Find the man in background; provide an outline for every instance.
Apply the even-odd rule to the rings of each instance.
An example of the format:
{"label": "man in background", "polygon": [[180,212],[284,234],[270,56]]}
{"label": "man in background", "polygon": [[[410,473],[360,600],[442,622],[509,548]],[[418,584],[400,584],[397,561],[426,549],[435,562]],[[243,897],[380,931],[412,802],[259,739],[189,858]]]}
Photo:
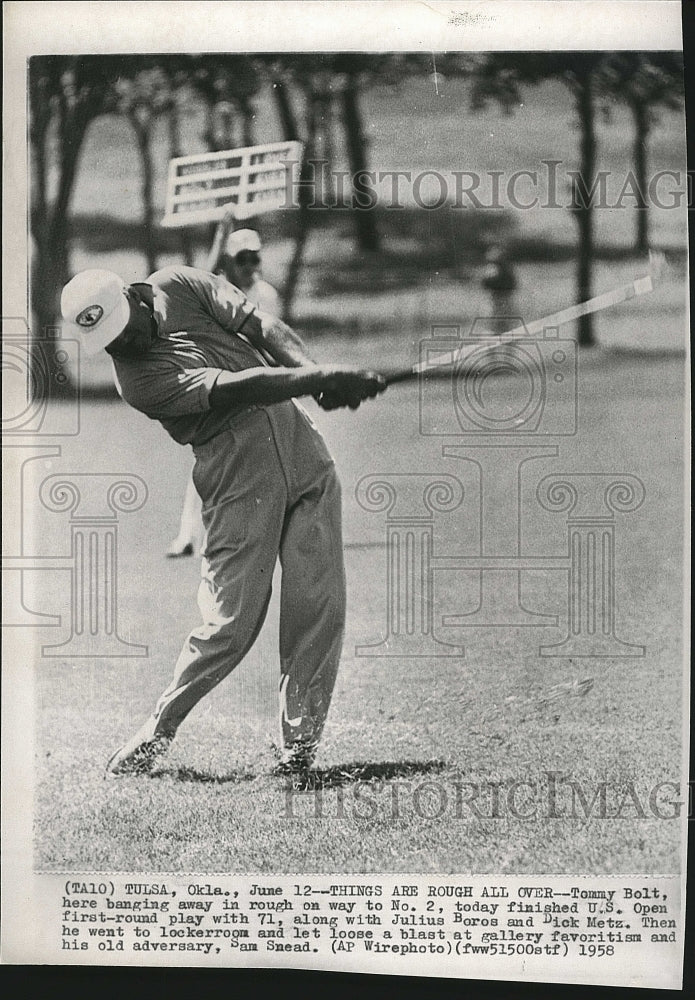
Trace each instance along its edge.
{"label": "man in background", "polygon": [[485,256],[485,267],[482,274],[482,287],[489,293],[490,311],[489,316],[495,323],[497,328],[495,332],[502,333],[503,321],[515,318],[517,314],[517,310],[515,293],[518,287],[518,281],[514,267],[509,255],[503,246],[495,244],[488,247]]}
{"label": "man in background", "polygon": [[[233,210],[228,210],[217,227],[206,265],[207,269],[213,273],[221,275],[242,291],[251,302],[265,312],[281,318],[281,304],[277,291],[260,276],[261,258],[261,242],[259,234],[255,230],[246,229],[231,231],[234,224]],[[188,477],[177,537],[169,544],[166,554],[169,559],[190,556],[200,549],[202,542],[201,502],[195,487],[192,476]]]}

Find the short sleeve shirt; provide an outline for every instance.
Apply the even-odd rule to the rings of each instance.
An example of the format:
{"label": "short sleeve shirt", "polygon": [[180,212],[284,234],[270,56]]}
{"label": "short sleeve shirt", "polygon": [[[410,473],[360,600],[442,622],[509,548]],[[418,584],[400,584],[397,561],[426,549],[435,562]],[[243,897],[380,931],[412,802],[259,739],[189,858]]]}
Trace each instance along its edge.
{"label": "short sleeve shirt", "polygon": [[221,277],[191,267],[179,266],[158,270],[146,280],[153,290],[154,312],[159,335],[146,355],[136,358],[112,358],[118,392],[126,402],[152,419],[158,420],[178,443],[194,445],[208,440],[225,427],[230,417],[245,407],[210,410],[209,394],[222,370],[237,371],[266,365],[264,358],[243,336],[243,327],[256,308],[242,291]]}
{"label": "short sleeve shirt", "polygon": [[274,287],[264,280],[256,277],[253,282],[250,288],[246,289],[245,293],[248,299],[256,305],[261,310],[269,313],[274,316],[280,316],[281,307],[279,297]]}

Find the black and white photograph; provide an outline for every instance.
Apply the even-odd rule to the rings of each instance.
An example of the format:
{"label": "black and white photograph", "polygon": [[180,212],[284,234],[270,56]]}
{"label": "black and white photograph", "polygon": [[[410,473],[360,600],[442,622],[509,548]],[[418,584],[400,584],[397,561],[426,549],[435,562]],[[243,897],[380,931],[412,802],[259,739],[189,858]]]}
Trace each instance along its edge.
{"label": "black and white photograph", "polygon": [[336,2],[6,3],[2,350],[4,731],[4,962],[34,964],[285,968],[676,988],[682,976],[688,781],[688,207],[681,11],[677,2]]}

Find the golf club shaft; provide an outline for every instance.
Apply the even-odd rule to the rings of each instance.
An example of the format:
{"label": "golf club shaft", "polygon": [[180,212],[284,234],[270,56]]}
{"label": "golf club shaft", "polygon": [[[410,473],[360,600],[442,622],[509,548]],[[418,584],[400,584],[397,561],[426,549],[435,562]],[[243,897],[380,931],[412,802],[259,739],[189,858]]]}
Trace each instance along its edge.
{"label": "golf club shaft", "polygon": [[[546,327],[561,326],[582,316],[604,310],[629,299],[652,291],[653,287],[652,275],[648,274],[628,284],[534,321],[527,326],[519,326],[489,340],[492,345],[504,344],[541,333]],[[413,379],[441,367],[459,364],[469,355],[480,347],[480,341],[467,344],[463,341],[461,346],[454,351],[445,352],[433,359],[418,363],[408,368],[397,369],[384,373],[388,385]]]}

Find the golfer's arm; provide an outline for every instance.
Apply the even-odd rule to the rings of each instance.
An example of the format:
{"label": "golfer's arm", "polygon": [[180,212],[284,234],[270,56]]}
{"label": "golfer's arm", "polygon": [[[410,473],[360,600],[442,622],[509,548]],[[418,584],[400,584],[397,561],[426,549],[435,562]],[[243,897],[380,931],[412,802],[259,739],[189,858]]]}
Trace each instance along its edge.
{"label": "golfer's arm", "polygon": [[208,401],[211,409],[216,409],[254,405],[266,405],[287,400],[295,397],[319,393],[326,387],[330,379],[327,373],[317,366],[311,364],[306,366],[289,368],[281,367],[276,368],[262,367],[247,369],[241,372],[221,371],[209,393]]}
{"label": "golfer's arm", "polygon": [[289,326],[280,319],[266,312],[256,310],[243,325],[242,332],[254,346],[261,349],[280,365],[291,368],[315,364],[299,335]]}

